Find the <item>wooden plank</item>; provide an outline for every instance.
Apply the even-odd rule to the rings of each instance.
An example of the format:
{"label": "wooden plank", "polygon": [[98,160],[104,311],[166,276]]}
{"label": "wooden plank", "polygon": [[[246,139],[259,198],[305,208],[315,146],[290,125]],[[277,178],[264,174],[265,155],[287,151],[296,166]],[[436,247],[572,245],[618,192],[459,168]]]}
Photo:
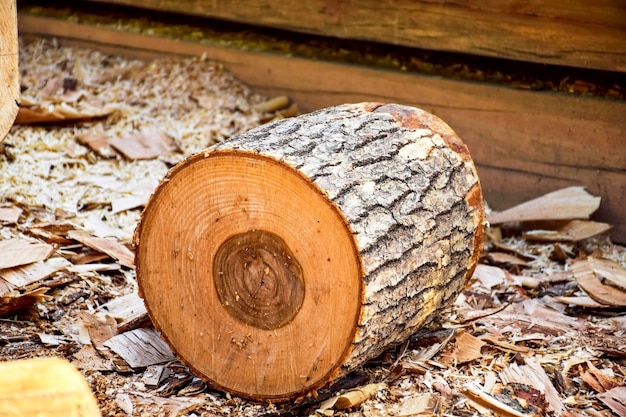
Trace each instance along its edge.
{"label": "wooden plank", "polygon": [[238,77],[258,91],[269,96],[288,95],[298,102],[303,112],[347,102],[371,101],[394,102],[416,106],[436,114],[448,123],[468,145],[476,163],[487,200],[494,209],[501,209],[567,186],[582,185],[591,193],[602,197],[602,203],[595,219],[613,224],[612,236],[619,242],[626,242],[626,218],[622,215],[626,203],[626,153],[623,148],[623,139],[626,135],[626,102],[511,89],[501,86],[457,81],[406,73],[224,48],[204,44],[154,37],[22,14],[18,17],[22,34],[57,36],[62,44],[95,47],[105,52],[120,54],[147,59],[167,54],[204,55],[209,59],[221,62]]}
{"label": "wooden plank", "polygon": [[523,2],[515,0],[377,0],[361,1],[356,5],[347,1],[310,0],[305,2],[293,2],[286,0],[245,0],[223,1],[187,0],[95,0],[102,2],[130,5],[158,10],[192,14],[278,28],[345,38],[366,40],[436,50],[441,50],[542,63],[620,71],[626,71],[626,8],[622,1],[606,0],[593,1],[593,6],[583,0],[531,0]]}

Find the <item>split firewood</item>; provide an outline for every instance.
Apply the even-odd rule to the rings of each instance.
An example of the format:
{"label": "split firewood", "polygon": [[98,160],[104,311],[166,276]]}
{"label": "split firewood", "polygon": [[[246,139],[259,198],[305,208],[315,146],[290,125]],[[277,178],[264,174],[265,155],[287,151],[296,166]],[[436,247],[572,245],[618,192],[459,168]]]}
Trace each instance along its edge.
{"label": "split firewood", "polygon": [[147,205],[135,234],[137,278],[151,320],[182,361],[218,388],[258,400],[284,401],[308,396],[394,345],[399,344],[448,306],[456,297],[474,269],[482,247],[484,212],[479,180],[466,146],[444,122],[423,110],[394,104],[364,103],[334,107],[264,125],[197,154],[176,165],[162,181]]}
{"label": "split firewood", "polygon": [[94,417],[101,415],[95,398],[92,393],[88,384],[77,369],[66,361],[56,358],[41,358],[0,363],[0,416],[11,416],[34,417],[38,416],[59,417],[71,416]]}

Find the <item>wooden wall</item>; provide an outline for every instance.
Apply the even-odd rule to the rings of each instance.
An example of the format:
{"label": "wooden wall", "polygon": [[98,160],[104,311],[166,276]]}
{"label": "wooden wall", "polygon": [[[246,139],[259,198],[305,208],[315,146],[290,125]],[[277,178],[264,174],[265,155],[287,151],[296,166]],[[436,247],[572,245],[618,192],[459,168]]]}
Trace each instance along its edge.
{"label": "wooden wall", "polygon": [[[565,186],[584,185],[590,193],[602,196],[601,208],[594,218],[614,224],[612,235],[616,241],[626,243],[626,113],[626,101],[514,89],[507,86],[460,81],[425,75],[274,54],[249,51],[178,39],[164,38],[133,32],[124,32],[116,28],[98,27],[21,13],[19,17],[20,31],[25,35],[55,36],[64,44],[95,47],[107,52],[143,58],[151,58],[165,54],[202,55],[222,63],[246,83],[267,96],[287,95],[293,98],[304,112],[340,103],[366,101],[396,102],[420,107],[441,116],[468,145],[476,163],[487,200],[497,210]],[[180,4],[188,4],[192,11],[200,13],[199,7],[223,3],[179,0]],[[615,65],[623,65],[623,54],[616,53]],[[136,0],[131,3],[151,4],[150,0]],[[173,4],[167,1],[157,1],[160,6]],[[610,22],[612,18],[608,12],[604,19]]]}
{"label": "wooden wall", "polygon": [[364,0],[357,1],[339,0],[310,0],[304,1],[268,0],[99,0],[108,3],[123,4],[159,10],[213,17],[240,22],[351,39],[360,39],[435,50],[441,50],[551,64],[611,70],[626,71],[626,2],[622,0]]}

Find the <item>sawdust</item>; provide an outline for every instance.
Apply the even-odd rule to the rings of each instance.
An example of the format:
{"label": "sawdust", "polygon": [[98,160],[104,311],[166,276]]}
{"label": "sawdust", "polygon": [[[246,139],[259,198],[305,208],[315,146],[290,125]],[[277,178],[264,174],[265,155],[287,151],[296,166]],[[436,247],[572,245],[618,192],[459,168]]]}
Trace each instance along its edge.
{"label": "sawdust", "polygon": [[[104,416],[324,415],[383,416],[433,415],[448,416],[498,415],[601,416],[618,407],[626,377],[625,309],[600,303],[585,308],[585,294],[572,270],[575,260],[607,258],[617,274],[626,266],[626,250],[600,235],[573,242],[533,242],[525,239],[522,228],[490,228],[481,266],[454,305],[430,328],[417,333],[403,345],[389,351],[333,387],[320,390],[319,397],[300,404],[257,404],[213,390],[164,352],[166,363],[131,365],[114,348],[110,335],[121,334],[128,340],[133,329],[142,328],[141,311],[115,314],[112,302],[126,296],[130,307],[136,286],[132,261],[125,256],[142,206],[167,169],[187,155],[257,125],[272,116],[262,112],[266,100],[236,80],[221,66],[199,59],[167,59],[148,63],[109,56],[93,51],[58,47],[53,41],[41,41],[20,47],[22,95],[29,109],[43,113],[98,115],[80,119],[54,120],[54,124],[14,126],[6,140],[0,160],[0,240],[20,247],[50,245],[55,257],[64,259],[43,276],[20,275],[20,285],[7,281],[7,293],[17,299],[29,293],[27,306],[0,319],[0,359],[5,360],[53,356],[66,358],[78,366],[92,388]],[[131,159],[113,148],[102,153],[100,147],[157,128],[176,145],[160,147],[149,159]],[[24,257],[28,260],[0,271],[4,273],[47,260]],[[84,139],[95,132],[103,142],[96,146]],[[593,275],[595,261],[585,265],[585,276]],[[126,323],[123,316],[133,316],[132,323]]]}

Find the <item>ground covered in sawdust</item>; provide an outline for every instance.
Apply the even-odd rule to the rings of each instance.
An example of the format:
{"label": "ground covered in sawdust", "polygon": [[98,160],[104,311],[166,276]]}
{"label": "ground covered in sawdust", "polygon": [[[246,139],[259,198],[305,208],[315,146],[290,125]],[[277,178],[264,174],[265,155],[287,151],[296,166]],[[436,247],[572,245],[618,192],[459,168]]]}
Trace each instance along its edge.
{"label": "ground covered in sawdust", "polygon": [[[172,59],[144,62],[103,55],[99,52],[58,47],[53,40],[20,45],[20,70],[24,110],[0,149],[0,246],[0,330],[0,357],[2,361],[51,356],[68,359],[79,368],[90,385],[105,416],[313,415],[396,416],[420,415],[603,416],[617,415],[626,409],[626,341],[625,248],[610,242],[601,224],[542,224],[555,230],[536,230],[536,226],[492,227],[488,230],[484,254],[474,275],[457,301],[434,324],[331,387],[319,391],[319,397],[299,404],[258,404],[217,391],[193,375],[164,348],[152,357],[133,358],[131,332],[143,331],[140,341],[154,336],[143,312],[125,310],[116,299],[132,305],[136,292],[131,240],[142,206],[167,170],[187,155],[281,115],[279,109],[235,79],[221,66],[198,59]],[[527,210],[541,210],[541,205],[560,204],[556,195]],[[595,205],[593,196],[581,196]],[[156,145],[147,138],[158,138]]]}

